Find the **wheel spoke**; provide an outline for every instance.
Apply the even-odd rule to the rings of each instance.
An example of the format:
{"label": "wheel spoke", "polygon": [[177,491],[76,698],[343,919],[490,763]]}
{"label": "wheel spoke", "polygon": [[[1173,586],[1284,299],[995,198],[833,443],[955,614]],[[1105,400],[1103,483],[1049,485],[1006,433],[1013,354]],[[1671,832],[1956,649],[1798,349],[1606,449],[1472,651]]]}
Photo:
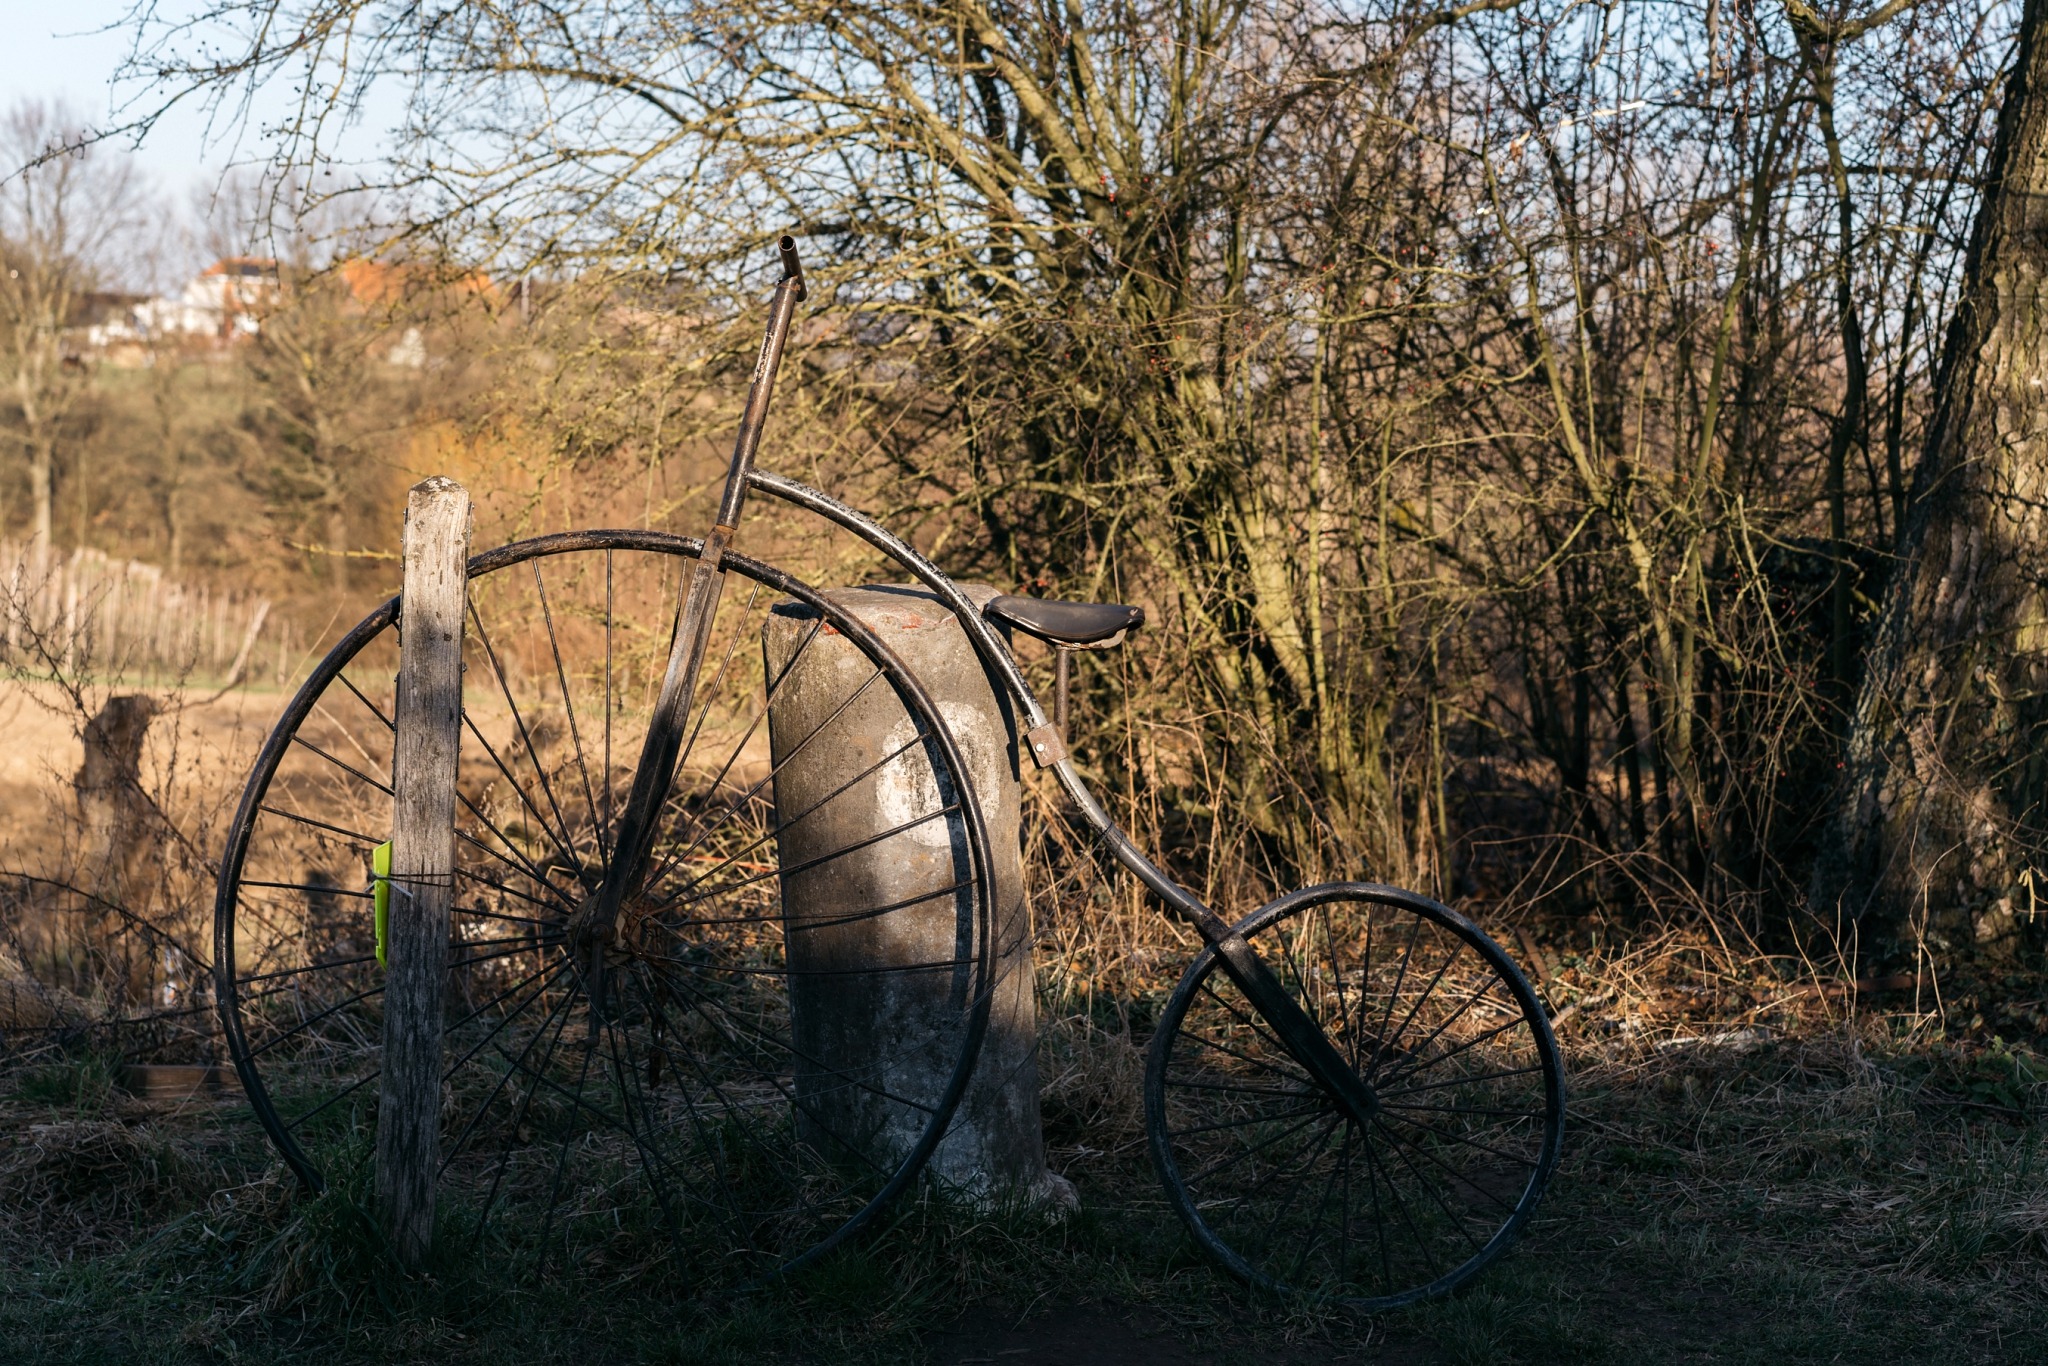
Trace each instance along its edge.
{"label": "wheel spoke", "polygon": [[1424,1093],[1449,1087],[1540,1073],[1545,1070],[1539,1063],[1531,1065],[1492,1072],[1484,1072],[1396,1090],[1379,1090],[1378,1094],[1384,1102],[1389,1096],[1405,1096]]}
{"label": "wheel spoke", "polygon": [[[1397,1050],[1399,1042],[1464,948],[1463,940],[1457,940],[1451,953],[1438,968],[1427,986],[1418,996],[1401,1023],[1383,1042],[1386,1049],[1390,1051]],[[1421,1046],[1425,1047],[1435,1036],[1434,1032]],[[1494,979],[1489,977],[1489,987]]]}
{"label": "wheel spoke", "polygon": [[1320,1111],[1316,1111],[1282,1131],[1236,1153],[1219,1160],[1187,1179],[1187,1184],[1191,1187],[1197,1186],[1203,1181],[1295,1134],[1311,1125]]}
{"label": "wheel spoke", "polygon": [[294,968],[280,970],[247,976],[239,976],[236,980],[237,988],[250,984],[321,971],[337,970],[341,968],[375,962],[377,956],[373,953],[365,955],[337,960],[313,963]]}
{"label": "wheel spoke", "polygon": [[[957,802],[911,819],[878,833],[862,837],[829,853],[795,863],[762,868],[745,878],[685,898],[681,891],[695,891],[710,877],[794,826],[795,821],[773,827],[738,850],[726,856],[716,865],[675,893],[656,902],[664,908],[685,906],[716,896],[727,894],[775,877],[787,878],[907,832],[934,819],[957,814],[962,810]],[[692,925],[708,925],[734,922],[710,920],[691,920]]]}
{"label": "wheel spoke", "polygon": [[[862,1092],[936,1116],[938,1112],[933,1106],[846,1074],[843,1069],[798,1048],[789,1040],[754,1029],[742,1029],[746,1036],[790,1057],[794,1061],[812,1064],[825,1073]],[[722,1033],[728,1024],[738,1025],[728,1013],[708,1010],[709,999],[672,981],[671,986],[680,988],[697,1015]],[[778,1073],[734,1064],[742,1071],[770,1082],[795,1104],[795,1096],[781,1085]],[[888,1068],[884,1064],[895,1062],[898,1055],[879,1060],[870,1070],[886,1074]]]}
{"label": "wheel spoke", "polygon": [[1238,1059],[1255,1067],[1275,1072],[1299,1081],[1306,1085],[1315,1085],[1306,1074],[1294,1071],[1270,1059],[1256,1058],[1202,1035],[1192,1035],[1191,1041],[1219,1053]]}
{"label": "wheel spoke", "polygon": [[[782,927],[785,934],[805,933],[873,920],[892,913],[958,893],[973,886],[973,878],[964,880],[877,907],[835,916],[817,917],[785,921]],[[764,917],[759,916],[687,918],[672,925],[665,920],[656,922],[680,940],[680,930],[742,925],[764,924]]]}
{"label": "wheel spoke", "polygon": [[1305,1114],[1328,1113],[1330,1108],[1323,1103],[1276,1113],[1262,1113],[1235,1120],[1219,1121],[1171,1131],[1175,1137],[1184,1139],[1198,1134],[1223,1131],[1292,1118]]}
{"label": "wheel spoke", "polygon": [[[1476,1149],[1501,1160],[1532,1169],[1536,1166],[1535,1161],[1523,1155],[1505,1152],[1469,1137],[1454,1134],[1418,1120],[1401,1116],[1400,1122],[1443,1139]],[[1416,1147],[1417,1151],[1426,1151],[1395,1129],[1384,1120],[1376,1116],[1374,1120],[1395,1137]]]}
{"label": "wheel spoke", "polygon": [[[556,897],[558,904],[566,908],[569,904],[543,871],[532,863],[514,841],[493,822],[458,788],[457,802],[505,846],[505,852],[498,851],[458,826],[456,833],[458,840],[520,875]],[[500,883],[487,884],[536,904],[547,904]],[[457,874],[485,881],[480,874],[459,869]]]}
{"label": "wheel spoke", "polygon": [[[573,1126],[564,1125],[546,1211],[544,1216],[535,1268],[536,1279],[544,1267],[555,1213],[559,1205],[561,1189],[566,1171],[570,1146],[575,1136]],[[572,1103],[572,1112],[582,1106],[582,1095],[586,1085],[595,1049],[587,1039],[583,1045],[583,1058]]]}
{"label": "wheel spoke", "polygon": [[[513,696],[510,684],[482,619],[474,594],[469,600],[469,615],[526,751],[529,766],[533,769],[554,819],[552,828],[528,800],[527,804],[539,822],[556,836],[564,857],[580,874],[581,868],[571,849],[567,823],[563,817],[525,719]],[[473,734],[490,749],[465,707],[464,718],[469,723]],[[515,791],[519,791],[519,783],[508,778]]]}
{"label": "wheel spoke", "polygon": [[337,674],[337,678],[382,725],[387,732],[395,733],[395,725],[391,718],[364,694],[345,673]]}
{"label": "wheel spoke", "polygon": [[1269,1044],[1282,1056],[1292,1059],[1292,1054],[1263,1019],[1255,1014],[1248,1014],[1226,1000],[1204,981],[1202,991],[1239,1022]]}
{"label": "wheel spoke", "polygon": [[[882,674],[879,668],[794,747],[770,768],[769,772],[729,802],[716,819],[701,829],[695,840],[678,854],[670,856],[649,879],[651,883],[666,875],[676,864],[701,847],[704,841],[721,828],[746,804],[772,783],[777,774],[808,747],[813,740],[852,706]],[[752,733],[752,727],[742,740],[741,746]],[[764,707],[762,719],[768,714]],[[733,760],[727,759],[727,769]],[[715,783],[710,790],[717,791]]]}
{"label": "wheel spoke", "polygon": [[505,883],[494,880],[472,869],[458,869],[457,876],[474,882],[541,908],[565,911],[570,910],[570,904],[552,884],[544,878],[533,875],[503,857],[465,832],[458,829],[457,834],[459,840],[497,859],[553,895],[553,900],[544,900]]}
{"label": "wheel spoke", "polygon": [[[1316,907],[1326,957],[1328,961],[1334,990],[1338,1000],[1338,1025],[1341,1037],[1356,1038],[1349,1006],[1345,998],[1343,973],[1336,956],[1335,933],[1330,923],[1327,905]],[[1356,1059],[1348,1059],[1355,1070]]]}
{"label": "wheel spoke", "polygon": [[[554,625],[553,616],[542,575],[541,562],[531,561],[536,589],[570,732],[577,765],[593,822],[597,822],[598,810],[594,790],[584,752],[574,706]],[[602,872],[609,873],[610,855],[605,827],[595,823],[593,832],[598,844]]]}
{"label": "wheel spoke", "polygon": [[[1321,1194],[1313,1204],[1306,1226],[1295,1233],[1291,1239],[1296,1250],[1284,1283],[1301,1287],[1311,1255],[1322,1247],[1324,1218],[1329,1209],[1331,1195],[1335,1191],[1341,1158],[1333,1158],[1328,1167]],[[1351,1128],[1347,1123],[1342,1130],[1348,1136]]]}
{"label": "wheel spoke", "polygon": [[488,910],[478,907],[455,906],[450,909],[453,916],[468,916],[495,921],[555,929],[559,929],[564,922],[559,918],[543,919]]}
{"label": "wheel spoke", "polygon": [[1296,1099],[1315,1094],[1315,1090],[1285,1090],[1277,1088],[1237,1085],[1199,1081],[1177,1080],[1169,1077],[1165,1084],[1174,1088],[1273,1096]]}
{"label": "wheel spoke", "polygon": [[372,893],[366,890],[358,890],[322,883],[285,882],[253,879],[245,879],[240,885],[246,888],[257,888],[277,890],[294,890],[316,895],[344,897],[349,899],[372,900]]}
{"label": "wheel spoke", "polygon": [[[723,1198],[735,1189],[725,1157],[724,1147],[707,1130],[695,1104],[689,1104],[684,1108],[701,1150],[710,1158],[713,1168],[712,1189]],[[701,1061],[694,1052],[686,1050],[682,1056],[683,1062],[706,1090],[716,1097],[729,1116],[741,1112],[720,1087],[705,1074]],[[656,993],[651,992],[644,977],[635,972],[631,978],[645,1005],[663,1024],[664,1036],[674,1036]],[[651,1039],[649,1044],[674,1066],[677,1059],[664,1043]],[[736,1219],[740,1212],[727,1199],[725,1212]],[[705,1204],[716,1206],[721,1201],[698,1196]]]}
{"label": "wheel spoke", "polygon": [[364,773],[301,736],[294,733],[293,742],[310,751],[350,776],[382,793],[387,797],[391,795],[391,788],[383,782]]}
{"label": "wheel spoke", "polygon": [[1417,1110],[1451,1114],[1466,1114],[1497,1118],[1502,1117],[1529,1119],[1542,1118],[1542,1111],[1496,1109],[1476,1107],[1409,1104],[1404,1105],[1388,1100],[1382,1095],[1381,1104],[1388,1109],[1405,1111]]}
{"label": "wheel spoke", "polygon": [[[630,1046],[622,1042],[620,1030],[608,1022],[604,1028],[607,1051],[611,1058],[613,1075],[628,1136],[640,1156],[642,1174],[655,1198],[672,1239],[680,1232],[666,1186],[658,1175],[659,1170],[668,1165],[656,1146],[658,1142],[655,1123],[647,1111],[644,1092],[639,1088],[637,1072],[626,1058]],[[647,1123],[644,1141],[640,1124],[635,1122],[635,1097],[640,1103],[637,1111]]]}
{"label": "wheel spoke", "polygon": [[286,1131],[294,1131],[337,1104],[351,1094],[381,1075],[381,1068],[374,1068],[365,1075],[352,1082],[312,1109],[285,1122]]}
{"label": "wheel spoke", "polygon": [[1435,1184],[1426,1177],[1408,1155],[1412,1145],[1403,1141],[1384,1126],[1375,1121],[1375,1126],[1388,1133],[1393,1153],[1411,1173],[1440,1209],[1446,1219],[1471,1247],[1474,1254],[1482,1254],[1485,1246],[1472,1236],[1463,1219],[1452,1211]]}
{"label": "wheel spoke", "polygon": [[1524,1019],[1517,1017],[1492,1028],[1433,1058],[1420,1061],[1413,1066],[1397,1070],[1389,1074],[1389,1079],[1402,1079],[1423,1073],[1486,1042],[1510,1030],[1527,1024]]}
{"label": "wheel spoke", "polygon": [[1381,1024],[1374,1037],[1372,1058],[1367,1062],[1365,1076],[1369,1082],[1377,1072],[1380,1060],[1386,1046],[1388,1028],[1409,968],[1414,947],[1423,922],[1419,917],[1411,917],[1409,938],[1404,948],[1393,987],[1389,991]]}
{"label": "wheel spoke", "polygon": [[[1461,1003],[1407,1054],[1412,1066],[1394,1068],[1388,1074],[1389,1078],[1432,1065],[1434,1061],[1424,1061],[1423,1054],[1433,1042],[1465,1016],[1472,1007],[1488,997],[1496,986],[1502,985],[1501,978],[1489,974],[1480,989]],[[1518,1021],[1519,1017],[1509,1022],[1510,1026]]]}
{"label": "wheel spoke", "polygon": [[[503,777],[506,786],[529,814],[537,827],[544,831],[565,864],[580,875],[581,863],[575,854],[564,825],[560,828],[535,806],[518,779],[482,732],[469,708],[463,707],[462,722]],[[487,820],[473,802],[465,800],[463,805],[505,843],[508,849],[525,858],[524,853],[492,823]],[[529,761],[538,771],[538,760],[528,744]]]}
{"label": "wheel spoke", "polygon": [[338,834],[366,848],[381,842],[367,835],[297,813],[265,804],[259,806],[259,810],[311,827]]}
{"label": "wheel spoke", "polygon": [[1363,1144],[1369,1161],[1385,1186],[1389,1197],[1406,1228],[1416,1249],[1420,1252],[1427,1266],[1432,1280],[1439,1278],[1444,1274],[1430,1245],[1417,1227],[1404,1199],[1370,1141]]}
{"label": "wheel spoke", "polygon": [[[1352,1028],[1349,1061],[1354,1071],[1362,1072],[1363,1065],[1361,1053],[1366,1035],[1363,1025],[1368,1009],[1366,998],[1371,983],[1373,935],[1381,917],[1369,911],[1364,916],[1364,927],[1359,969],[1360,993],[1358,1007],[1359,1018],[1358,1027]],[[1328,906],[1322,910],[1328,915]],[[1332,950],[1334,956],[1334,938]]]}
{"label": "wheel spoke", "polygon": [[1280,1230],[1281,1222],[1292,1209],[1302,1190],[1306,1188],[1318,1160],[1339,1128],[1350,1128],[1342,1115],[1333,1115],[1319,1132],[1301,1158],[1297,1169],[1292,1175],[1285,1193],[1272,1201],[1273,1209],[1258,1242],[1270,1246],[1273,1238]]}
{"label": "wheel spoke", "polygon": [[[556,1033],[539,1065],[539,1070],[544,1071],[551,1063],[567,1022],[569,1007],[577,997],[573,986],[550,1011],[515,1060],[509,1059],[506,1069],[493,1089],[489,1103],[477,1111],[442,1166],[443,1173],[456,1154],[464,1148],[477,1125],[514,1074],[530,1075],[520,1071],[524,1061],[541,1038],[553,1027]],[[477,1222],[477,1236],[481,1235],[495,1201],[512,1154],[512,1147],[509,1143],[501,1155]],[[516,1107],[510,1128],[515,1138],[524,1121],[538,1088],[537,1072]],[[502,1051],[494,1046],[493,1050],[503,1056]]]}
{"label": "wheel spoke", "polygon": [[[957,970],[980,961],[972,958],[924,961],[840,968],[715,967],[674,955],[648,953],[641,955],[645,960],[726,976],[789,979],[853,977],[882,977],[906,974]],[[919,901],[932,899],[932,894],[914,899]]]}
{"label": "wheel spoke", "polygon": [[349,1006],[381,994],[385,988],[381,983],[329,1006],[302,1020],[292,1028],[249,1050],[248,1056],[253,1059],[291,1038],[296,1037],[312,1026],[335,1015]]}

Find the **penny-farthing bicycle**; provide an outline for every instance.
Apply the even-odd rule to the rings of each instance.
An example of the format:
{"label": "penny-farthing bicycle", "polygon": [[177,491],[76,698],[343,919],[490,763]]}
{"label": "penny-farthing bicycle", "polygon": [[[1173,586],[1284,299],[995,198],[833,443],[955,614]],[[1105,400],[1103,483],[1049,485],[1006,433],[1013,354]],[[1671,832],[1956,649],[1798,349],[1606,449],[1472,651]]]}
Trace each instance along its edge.
{"label": "penny-farthing bicycle", "polygon": [[[993,970],[990,842],[954,731],[895,652],[826,594],[734,548],[749,497],[779,498],[860,538],[938,595],[1015,706],[1026,752],[1055,778],[1108,854],[1205,941],[1156,1023],[1144,1095],[1151,1154],[1169,1199],[1204,1250],[1249,1284],[1381,1310],[1452,1290],[1500,1254],[1528,1221],[1558,1158],[1564,1109],[1561,1061],[1541,1004],[1511,960],[1467,918],[1420,895],[1359,881],[1308,887],[1229,920],[1178,886],[1124,835],[1085,786],[997,625],[1067,648],[1108,642],[1143,618],[1131,607],[1000,598],[981,609],[909,544],[829,496],[754,465],[791,317],[806,293],[793,243],[783,238],[783,267],[715,523],[701,539],[628,529],[545,536],[471,560],[439,1173],[443,1233],[580,1262],[670,1256],[701,1287],[753,1283],[811,1261],[868,1224],[918,1178],[962,1096],[986,1027]],[[397,599],[343,635],[288,705],[250,777],[223,860],[216,911],[216,989],[226,1037],[248,1096],[284,1159],[315,1190],[363,1157],[376,1103],[383,976],[368,877],[390,821]],[[815,745],[858,753],[857,777],[900,771],[915,799],[881,831],[790,859],[792,832],[858,783],[792,801],[777,776]],[[865,680],[796,735],[771,712],[810,651],[831,648]],[[842,879],[828,926],[794,906],[802,880],[874,863],[878,845],[924,861],[927,889],[907,898],[886,879]],[[800,1006],[822,989],[908,999],[888,1030],[840,1038]],[[874,965],[821,949],[835,925],[874,935],[914,925],[923,953]],[[760,647],[774,612],[797,617],[779,652]]]}

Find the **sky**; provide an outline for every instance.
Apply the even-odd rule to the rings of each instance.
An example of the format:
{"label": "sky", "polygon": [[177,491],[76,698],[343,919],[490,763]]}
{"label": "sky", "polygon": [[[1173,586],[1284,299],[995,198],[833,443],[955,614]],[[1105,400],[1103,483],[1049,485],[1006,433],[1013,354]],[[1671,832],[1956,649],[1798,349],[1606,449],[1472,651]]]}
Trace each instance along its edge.
{"label": "sky", "polygon": [[[0,0],[0,113],[26,98],[63,102],[89,126],[108,127],[132,118],[137,110],[120,106],[141,92],[135,87],[114,88],[109,82],[131,47],[130,32],[118,26],[132,0]],[[133,159],[159,206],[161,230],[121,273],[128,288],[169,288],[205,263],[195,230],[205,199],[231,164],[248,161],[261,149],[227,125],[210,130],[203,109],[173,109],[138,148],[123,138],[108,150]],[[2,177],[15,168],[0,167]]]}
{"label": "sky", "polygon": [[[131,0],[0,0],[0,109],[24,98],[64,99],[88,121],[104,125],[120,118],[110,80],[128,50],[130,38],[126,30],[108,31],[129,10]],[[156,185],[182,199],[188,187],[211,182],[235,155],[235,148],[219,133],[210,138],[201,112],[179,110],[163,121],[135,156]]]}
{"label": "sky", "polygon": [[[23,99],[63,100],[88,124],[106,128],[127,121],[147,107],[140,85],[112,86],[113,76],[130,50],[133,32],[123,22],[135,0],[0,0],[0,113]],[[133,159],[164,208],[166,228],[181,229],[198,219],[205,199],[231,167],[262,164],[267,150],[262,139],[227,117],[211,120],[198,101],[188,101],[163,117],[139,148],[120,138],[113,146]],[[371,153],[380,139],[374,127],[361,127],[343,139],[361,152]],[[180,259],[165,268],[174,276],[205,263]],[[132,285],[168,286],[176,280],[131,281]],[[162,6],[165,13],[178,10],[175,0]],[[0,165],[0,178],[15,169]]]}

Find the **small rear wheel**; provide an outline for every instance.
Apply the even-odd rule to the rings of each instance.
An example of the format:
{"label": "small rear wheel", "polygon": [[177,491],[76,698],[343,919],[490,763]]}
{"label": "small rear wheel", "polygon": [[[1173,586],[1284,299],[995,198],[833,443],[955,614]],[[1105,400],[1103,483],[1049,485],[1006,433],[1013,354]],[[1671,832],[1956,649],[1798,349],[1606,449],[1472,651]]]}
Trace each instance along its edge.
{"label": "small rear wheel", "polygon": [[1166,1192],[1198,1243],[1227,1270],[1254,1286],[1379,1312],[1450,1292],[1499,1256],[1521,1231],[1542,1196],[1560,1149],[1565,1101],[1561,1062],[1545,1013],[1523,976],[1499,946],[1463,916],[1425,897],[1373,884],[1343,883],[1306,888],[1274,901],[1239,924],[1239,930],[1375,1094],[1379,1109],[1363,1124],[1345,1113],[1287,1050],[1224,971],[1214,951],[1205,950],[1183,975],[1154,1036],[1145,1087],[1152,1156]]}

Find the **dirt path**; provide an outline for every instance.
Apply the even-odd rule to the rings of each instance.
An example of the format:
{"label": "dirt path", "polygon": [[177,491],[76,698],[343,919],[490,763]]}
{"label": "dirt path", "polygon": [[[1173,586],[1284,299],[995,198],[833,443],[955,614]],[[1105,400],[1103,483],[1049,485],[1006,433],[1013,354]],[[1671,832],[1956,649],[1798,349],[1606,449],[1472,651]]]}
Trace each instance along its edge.
{"label": "dirt path", "polygon": [[1266,1366],[1290,1359],[1190,1348],[1178,1339],[1164,1319],[1146,1310],[1084,1303],[1037,1308],[1022,1319],[1014,1311],[988,1307],[970,1310],[952,1324],[926,1337],[932,1366],[1184,1366]]}
{"label": "dirt path", "polygon": [[1375,1344],[1365,1357],[1332,1357],[1329,1344],[1275,1345],[1268,1333],[1261,1342],[1234,1338],[1188,1341],[1188,1335],[1156,1311],[1116,1304],[1086,1301],[1036,1306],[1024,1313],[996,1305],[977,1306],[922,1340],[932,1366],[1329,1366],[1338,1359],[1368,1361],[1378,1366],[1409,1366],[1431,1358],[1414,1346]]}

